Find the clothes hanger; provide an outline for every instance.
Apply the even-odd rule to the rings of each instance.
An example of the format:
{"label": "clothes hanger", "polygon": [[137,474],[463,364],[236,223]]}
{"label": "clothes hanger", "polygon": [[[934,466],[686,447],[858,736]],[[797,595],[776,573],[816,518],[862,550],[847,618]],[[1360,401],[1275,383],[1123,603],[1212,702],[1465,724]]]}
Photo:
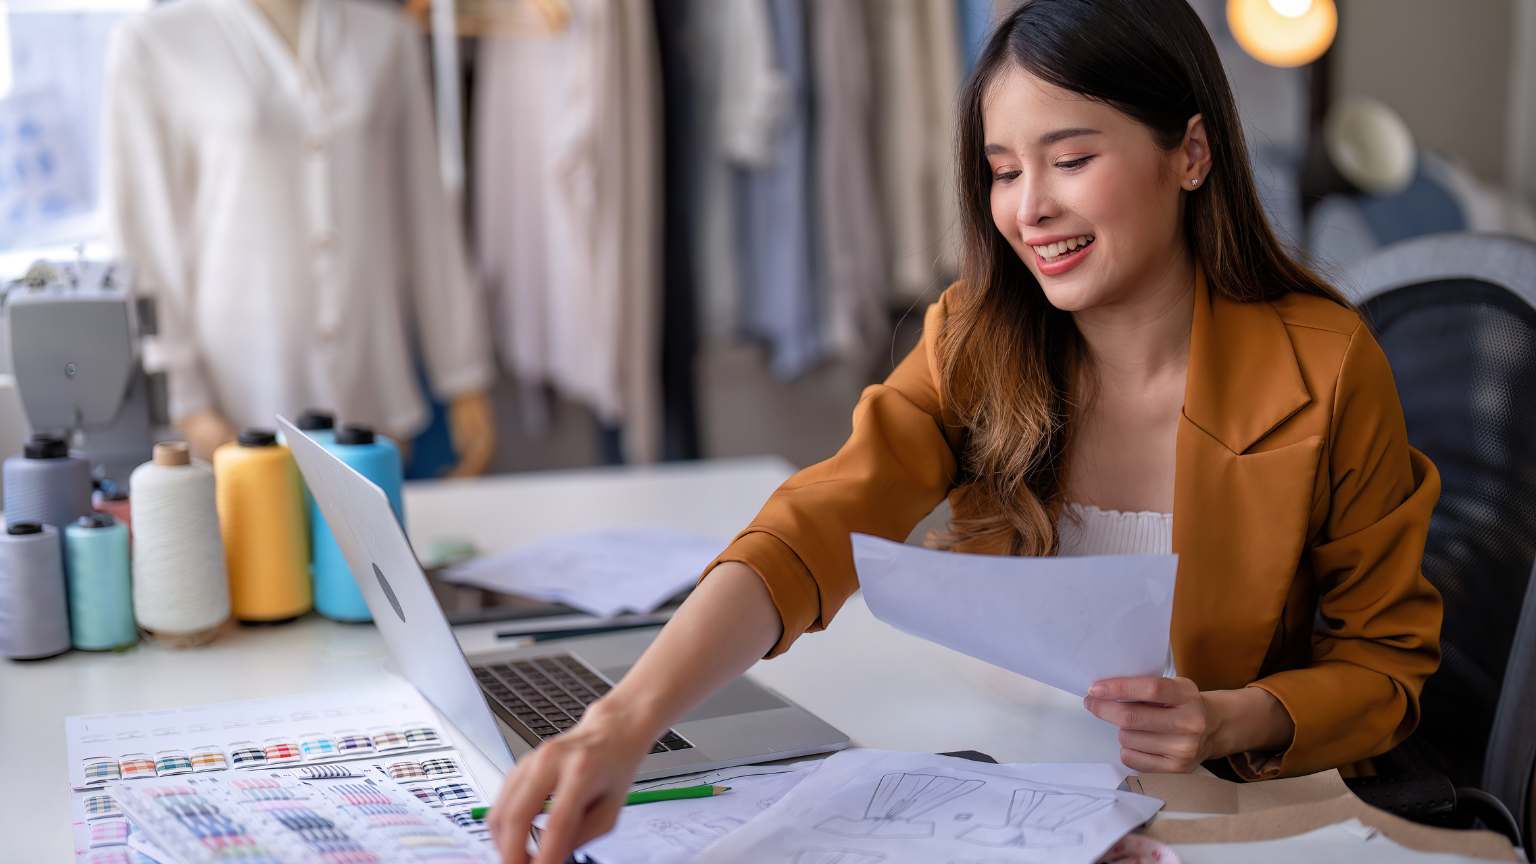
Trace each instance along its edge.
{"label": "clothes hanger", "polygon": [[[461,36],[479,37],[486,36],[544,36],[561,32],[569,25],[571,14],[568,0],[456,0],[456,32]],[[424,30],[431,30],[431,8],[433,0],[409,0],[406,11]]]}

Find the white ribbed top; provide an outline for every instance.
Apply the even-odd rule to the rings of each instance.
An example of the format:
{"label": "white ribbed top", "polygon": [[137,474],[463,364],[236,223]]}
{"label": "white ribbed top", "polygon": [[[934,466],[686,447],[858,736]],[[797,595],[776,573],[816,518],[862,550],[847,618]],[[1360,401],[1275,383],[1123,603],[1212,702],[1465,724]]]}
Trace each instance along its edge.
{"label": "white ribbed top", "polygon": [[[1067,502],[1058,523],[1059,539],[1059,555],[1066,556],[1143,554],[1171,554],[1172,514],[1145,511],[1129,512],[1101,509],[1092,505]],[[1176,675],[1170,647],[1170,653],[1165,665],[1164,675],[1171,678]]]}
{"label": "white ribbed top", "polygon": [[1067,502],[1058,524],[1061,556],[1136,554],[1171,554],[1172,513],[1144,512],[1128,512],[1101,509],[1092,505]]}

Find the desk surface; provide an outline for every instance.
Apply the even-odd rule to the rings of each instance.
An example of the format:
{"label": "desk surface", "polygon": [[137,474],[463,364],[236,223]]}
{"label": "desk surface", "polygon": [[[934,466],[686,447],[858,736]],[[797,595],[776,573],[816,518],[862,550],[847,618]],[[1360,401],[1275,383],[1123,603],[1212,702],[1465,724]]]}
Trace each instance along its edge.
{"label": "desk surface", "polygon": [[[29,664],[0,660],[0,748],[9,776],[0,786],[0,836],[7,837],[7,861],[70,861],[69,801],[63,719],[72,714],[138,710],[271,696],[343,686],[388,668],[387,652],[371,626],[338,624],[311,616],[279,627],[241,627],[206,648],[177,652],[147,642],[123,654],[73,653]],[[1085,713],[1078,699],[893,630],[875,620],[856,596],[826,632],[805,636],[787,655],[755,666],[750,674],[847,732],[858,745],[916,751],[982,750],[1002,761],[1111,761],[1119,756],[1114,729]],[[410,534],[419,548],[440,537],[461,536],[492,552],[552,534],[609,528],[650,526],[730,536],[744,525],[792,468],[781,460],[761,459],[622,469],[543,473],[408,485],[404,497]],[[489,762],[452,734],[486,793],[493,794],[500,780]],[[490,626],[462,628],[461,639],[468,647],[491,638]]]}

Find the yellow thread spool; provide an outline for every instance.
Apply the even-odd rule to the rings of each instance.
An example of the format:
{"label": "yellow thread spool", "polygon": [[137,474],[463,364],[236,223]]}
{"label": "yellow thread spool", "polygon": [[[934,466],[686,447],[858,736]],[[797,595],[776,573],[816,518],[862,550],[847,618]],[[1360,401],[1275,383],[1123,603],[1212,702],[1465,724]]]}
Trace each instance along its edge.
{"label": "yellow thread spool", "polygon": [[304,507],[299,472],[288,447],[277,443],[275,432],[250,428],[239,434],[238,441],[220,446],[213,455],[217,504],[227,563],[233,616],[247,622],[275,622],[297,617],[311,609],[312,599]]}

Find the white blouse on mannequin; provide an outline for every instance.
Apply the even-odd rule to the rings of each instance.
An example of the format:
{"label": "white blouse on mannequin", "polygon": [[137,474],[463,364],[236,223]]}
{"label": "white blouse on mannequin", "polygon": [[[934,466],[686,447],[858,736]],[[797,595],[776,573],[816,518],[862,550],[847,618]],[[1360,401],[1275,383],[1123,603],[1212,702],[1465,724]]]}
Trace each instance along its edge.
{"label": "white blouse on mannequin", "polygon": [[108,58],[105,129],[105,186],[116,249],[133,266],[135,290],[156,300],[157,334],[146,344],[146,367],[167,373],[172,418],[213,407],[238,426],[271,426],[272,415],[320,407],[402,438],[418,432],[428,417],[413,364],[418,344],[432,389],[443,399],[488,387],[493,377],[482,297],[469,278],[460,228],[439,179],[421,36],[389,5],[346,0],[306,3],[296,55],[250,0],[180,0],[126,21],[114,35]]}

